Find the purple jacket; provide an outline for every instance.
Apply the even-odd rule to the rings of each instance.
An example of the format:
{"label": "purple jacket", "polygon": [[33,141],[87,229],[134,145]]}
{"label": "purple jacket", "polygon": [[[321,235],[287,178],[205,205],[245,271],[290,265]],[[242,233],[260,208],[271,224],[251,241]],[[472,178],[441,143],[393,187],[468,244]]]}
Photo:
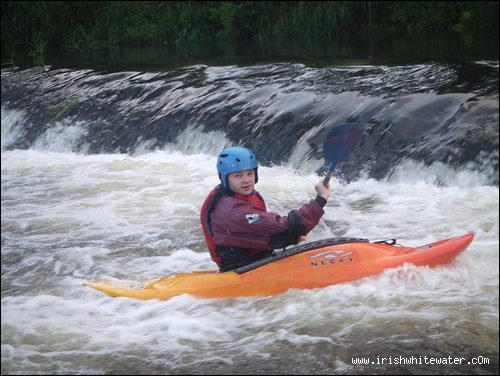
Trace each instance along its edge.
{"label": "purple jacket", "polygon": [[211,214],[211,227],[215,244],[226,246],[265,250],[276,248],[282,248],[291,244],[297,244],[299,237],[308,233],[317,225],[324,212],[322,207],[327,203],[325,199],[318,197],[304,204],[298,209],[291,211],[286,217],[273,213],[267,212],[265,205],[260,195],[256,192],[250,196],[230,195],[221,195]]}

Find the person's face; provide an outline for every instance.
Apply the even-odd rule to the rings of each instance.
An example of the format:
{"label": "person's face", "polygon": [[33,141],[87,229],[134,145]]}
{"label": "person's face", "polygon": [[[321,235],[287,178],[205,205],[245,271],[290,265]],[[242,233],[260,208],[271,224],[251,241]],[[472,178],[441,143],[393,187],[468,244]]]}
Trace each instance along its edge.
{"label": "person's face", "polygon": [[232,191],[239,194],[244,195],[249,195],[253,192],[255,184],[255,174],[253,169],[230,173],[228,177],[229,186]]}

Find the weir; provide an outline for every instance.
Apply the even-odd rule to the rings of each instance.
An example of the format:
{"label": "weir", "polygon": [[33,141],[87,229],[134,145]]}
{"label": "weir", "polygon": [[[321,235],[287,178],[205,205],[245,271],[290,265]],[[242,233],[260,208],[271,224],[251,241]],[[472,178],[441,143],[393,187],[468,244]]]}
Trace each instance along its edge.
{"label": "weir", "polygon": [[264,166],[286,164],[295,168],[320,170],[322,165],[322,141],[330,124],[346,122],[361,122],[369,125],[366,135],[349,160],[339,166],[345,179],[355,179],[362,173],[377,179],[386,178],[402,160],[409,159],[430,164],[440,162],[452,167],[467,167],[480,171],[491,169],[490,183],[498,185],[498,83],[498,63],[481,62],[458,65],[432,63],[400,66],[339,66],[311,68],[301,64],[266,64],[243,67],[194,65],[161,71],[122,71],[83,69],[32,68],[24,70],[2,69],[2,110],[23,111],[24,117],[15,136],[2,143],[3,150],[29,149],[49,132],[66,134],[69,127],[79,125],[71,151],[91,154],[110,153],[140,153],[173,147],[188,153],[204,152],[215,155],[228,145],[240,145],[252,148]]}

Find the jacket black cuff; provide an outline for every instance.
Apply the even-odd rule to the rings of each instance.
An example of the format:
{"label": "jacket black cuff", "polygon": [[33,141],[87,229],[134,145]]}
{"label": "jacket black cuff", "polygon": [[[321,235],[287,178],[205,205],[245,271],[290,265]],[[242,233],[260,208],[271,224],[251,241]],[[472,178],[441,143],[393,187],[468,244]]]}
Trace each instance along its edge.
{"label": "jacket black cuff", "polygon": [[326,205],[327,201],[325,198],[319,195],[317,195],[315,199],[315,200],[320,206],[322,208]]}

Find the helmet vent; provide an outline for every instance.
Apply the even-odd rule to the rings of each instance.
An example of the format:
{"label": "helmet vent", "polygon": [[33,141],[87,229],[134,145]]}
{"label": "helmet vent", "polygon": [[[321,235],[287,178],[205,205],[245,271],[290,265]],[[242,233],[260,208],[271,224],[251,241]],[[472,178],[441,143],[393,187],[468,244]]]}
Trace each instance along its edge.
{"label": "helmet vent", "polygon": [[240,162],[242,161],[238,158],[236,158],[237,163],[238,162]]}

